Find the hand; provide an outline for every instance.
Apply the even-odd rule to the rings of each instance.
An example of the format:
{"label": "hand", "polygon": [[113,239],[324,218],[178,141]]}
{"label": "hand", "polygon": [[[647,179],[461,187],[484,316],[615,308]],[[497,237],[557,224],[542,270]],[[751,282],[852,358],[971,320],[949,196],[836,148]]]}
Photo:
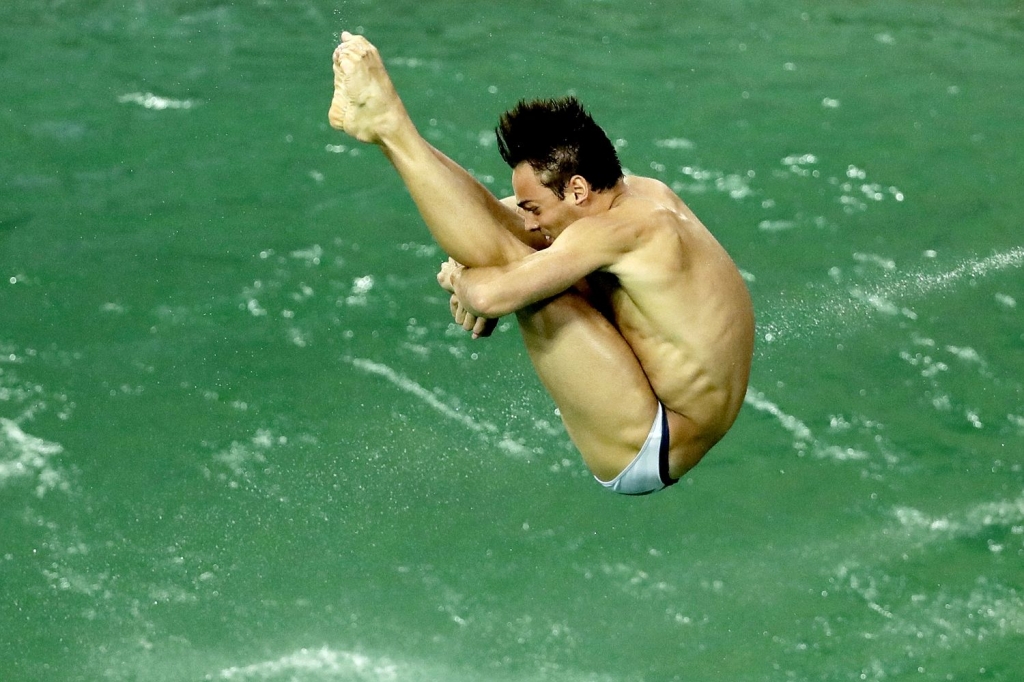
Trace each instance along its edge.
{"label": "hand", "polygon": [[445,290],[452,294],[450,301],[450,309],[455,322],[466,330],[472,332],[473,339],[490,336],[496,327],[498,319],[494,319],[479,317],[464,308],[455,292],[454,280],[465,267],[450,257],[446,262],[442,263],[437,278],[438,284]]}
{"label": "hand", "polygon": [[471,331],[474,339],[483,337],[487,337],[491,335],[497,324],[498,320],[497,318],[492,319],[480,317],[474,315],[462,307],[457,296],[453,293],[450,299],[450,306],[451,312],[456,323],[460,325],[467,331]]}
{"label": "hand", "polygon": [[464,266],[450,258],[447,261],[442,263],[439,273],[437,275],[437,282],[447,292],[454,294],[454,284],[452,280],[458,272],[462,270]]}

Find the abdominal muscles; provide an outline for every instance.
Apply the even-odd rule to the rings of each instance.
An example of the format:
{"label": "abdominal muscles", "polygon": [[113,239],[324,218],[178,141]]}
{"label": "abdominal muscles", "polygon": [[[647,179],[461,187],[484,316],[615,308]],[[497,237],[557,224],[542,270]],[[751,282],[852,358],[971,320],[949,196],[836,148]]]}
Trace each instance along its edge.
{"label": "abdominal muscles", "polygon": [[752,341],[752,327],[746,319],[735,320],[733,325],[718,317],[702,321],[680,319],[678,328],[670,330],[657,330],[620,289],[612,298],[616,321],[620,331],[635,353],[657,397],[669,409],[687,417],[708,437],[720,437],[732,424],[742,404],[749,376]]}

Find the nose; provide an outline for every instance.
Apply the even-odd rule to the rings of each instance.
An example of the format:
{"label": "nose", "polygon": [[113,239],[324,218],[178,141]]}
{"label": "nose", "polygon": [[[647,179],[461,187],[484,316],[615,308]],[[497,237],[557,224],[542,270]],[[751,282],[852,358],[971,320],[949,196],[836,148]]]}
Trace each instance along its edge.
{"label": "nose", "polygon": [[533,231],[538,229],[539,225],[537,219],[532,213],[526,212],[524,216],[524,224],[525,228],[529,231]]}

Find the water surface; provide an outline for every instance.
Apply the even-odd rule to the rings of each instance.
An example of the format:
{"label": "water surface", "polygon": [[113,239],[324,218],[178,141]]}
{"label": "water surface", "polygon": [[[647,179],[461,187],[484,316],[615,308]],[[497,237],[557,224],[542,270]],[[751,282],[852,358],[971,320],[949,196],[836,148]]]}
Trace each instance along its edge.
{"label": "water surface", "polygon": [[[807,2],[434,2],[16,2],[0,8],[4,96],[0,114],[0,487],[0,676],[5,680],[462,680],[533,681],[1020,680],[1024,639],[1024,289],[1023,184],[1024,18],[1017,2]],[[596,486],[567,440],[508,320],[491,340],[473,342],[451,325],[433,274],[441,258],[384,158],[327,127],[331,51],[343,27],[358,28],[376,41],[422,133],[502,196],[511,188],[490,132],[498,115],[521,97],[577,94],[610,133],[627,168],[671,184],[728,248],[748,279],[758,314],[758,343],[748,402],[731,434],[679,486],[645,499],[617,498]]]}

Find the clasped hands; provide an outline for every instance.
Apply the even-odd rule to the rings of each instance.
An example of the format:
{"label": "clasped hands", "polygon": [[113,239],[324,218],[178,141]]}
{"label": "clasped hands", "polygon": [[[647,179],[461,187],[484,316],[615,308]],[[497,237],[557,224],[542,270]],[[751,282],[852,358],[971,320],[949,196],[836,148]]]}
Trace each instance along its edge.
{"label": "clasped hands", "polygon": [[450,310],[455,322],[465,330],[471,332],[474,339],[490,336],[497,325],[498,319],[479,317],[472,313],[462,306],[458,297],[455,292],[453,280],[464,267],[464,266],[450,258],[445,262],[443,262],[437,276],[437,281],[441,288],[450,293]]}

